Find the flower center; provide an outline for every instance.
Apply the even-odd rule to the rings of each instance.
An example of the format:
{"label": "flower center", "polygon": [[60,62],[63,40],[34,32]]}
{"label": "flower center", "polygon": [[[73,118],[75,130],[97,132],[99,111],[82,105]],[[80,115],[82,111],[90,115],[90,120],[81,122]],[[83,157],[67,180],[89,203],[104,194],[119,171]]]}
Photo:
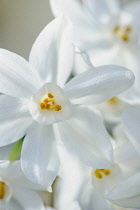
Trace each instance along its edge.
{"label": "flower center", "polygon": [[73,112],[73,107],[72,105],[64,93],[62,88],[55,84],[51,83],[46,83],[30,98],[29,107],[29,111],[33,119],[43,125],[50,125],[55,123],[64,121],[68,119],[72,116]]}
{"label": "flower center", "polygon": [[117,97],[115,97],[111,98],[109,101],[108,99],[108,103],[112,105],[116,105],[118,102],[118,101]]}
{"label": "flower center", "polygon": [[6,191],[6,186],[5,182],[1,181],[0,182],[0,200],[4,199],[4,198]]}
{"label": "flower center", "polygon": [[62,108],[62,106],[55,103],[55,101],[54,96],[50,93],[48,93],[48,97],[42,100],[40,104],[40,109],[45,110],[49,110],[60,111]]}
{"label": "flower center", "polygon": [[107,176],[111,174],[109,173],[111,173],[109,169],[96,169],[94,173],[94,176],[99,179],[102,179],[104,177],[102,176]]}
{"label": "flower center", "polygon": [[128,25],[124,27],[117,25],[116,25],[113,30],[113,33],[118,37],[124,42],[129,42],[130,40],[130,36],[132,31],[132,27],[129,25]]}

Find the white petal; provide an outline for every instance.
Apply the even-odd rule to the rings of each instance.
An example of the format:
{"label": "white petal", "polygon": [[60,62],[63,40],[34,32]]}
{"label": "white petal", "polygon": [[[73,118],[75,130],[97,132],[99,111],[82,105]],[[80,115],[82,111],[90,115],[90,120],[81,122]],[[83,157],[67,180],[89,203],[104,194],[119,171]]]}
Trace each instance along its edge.
{"label": "white petal", "polygon": [[120,183],[112,190],[111,189],[110,193],[105,197],[113,203],[117,205],[122,206],[128,208],[140,208],[140,173],[137,173],[137,174]]}
{"label": "white petal", "polygon": [[74,28],[75,40],[75,45],[81,50],[85,50],[92,47],[95,44],[102,41],[104,37],[103,33],[101,33],[102,27],[95,21],[90,13],[87,9],[87,8],[82,5],[80,1],[71,0],[70,2],[66,2],[65,0],[50,0],[51,9],[56,17],[62,13],[67,16],[68,16],[72,23]]}
{"label": "white petal", "polygon": [[0,85],[0,92],[5,93],[5,94],[17,97],[29,97],[40,87],[40,83],[39,78],[37,78],[35,70],[31,67],[29,63],[21,57],[13,53],[6,50],[0,49],[0,76],[1,80]]}
{"label": "white petal", "polygon": [[[51,126],[42,126],[38,123],[34,123],[28,132],[23,143],[22,151],[21,156],[21,165],[25,175],[28,178],[32,181],[36,183],[38,183],[46,187],[50,186],[54,180],[51,179],[52,177],[49,177],[51,175],[51,169],[48,168],[51,161],[52,163],[53,153],[57,151],[53,151],[54,140],[54,136],[53,131]],[[58,168],[53,168],[52,170],[56,171],[56,173],[57,173]],[[56,178],[57,174],[56,175],[52,174],[54,179]],[[50,178],[48,180],[47,177],[48,177]],[[53,166],[56,167],[56,165]]]}
{"label": "white petal", "polygon": [[27,111],[28,109],[28,101],[24,100],[9,96],[4,95],[0,95],[0,120],[4,120],[11,117],[15,116],[15,115],[23,113]]}
{"label": "white petal", "polygon": [[[79,25],[79,28],[84,26],[86,27],[91,26],[92,28],[93,21],[92,19],[88,19],[88,18],[90,14],[89,13],[88,17],[86,16],[88,12],[83,6],[80,1],[71,0],[71,2],[67,2],[66,4],[65,0],[50,0],[50,4],[52,11],[54,15],[54,16],[58,16],[62,13],[70,18],[72,22],[76,25]],[[82,24],[82,25],[79,24],[83,23]]]}
{"label": "white petal", "polygon": [[140,47],[138,45],[134,45],[130,47],[121,55],[119,56],[121,57],[123,61],[122,66],[132,69],[133,72],[135,76],[135,82],[133,86],[130,89],[119,96],[122,100],[127,102],[131,104],[133,104],[140,103],[140,70],[139,72],[140,61],[139,56],[140,58]]}
{"label": "white petal", "polygon": [[[89,96],[88,98],[93,97],[92,102],[96,103],[103,102],[123,92],[133,85],[134,81],[134,76],[132,72],[124,67],[112,65],[107,65],[105,66],[97,67],[97,68],[89,70],[80,74],[74,78],[64,86],[64,91],[69,98],[74,99],[86,96],[90,95]],[[88,99],[87,100],[88,103]]]}
{"label": "white petal", "polygon": [[80,194],[80,198],[79,200],[81,208],[85,210],[92,210],[90,209],[99,210],[114,210],[111,203],[102,196],[102,194],[97,191],[96,188],[85,186],[83,186],[82,192]]}
{"label": "white petal", "polygon": [[110,43],[110,40],[105,39],[101,42],[93,44],[95,45],[91,48],[93,49],[88,50],[88,52],[87,53],[94,66],[108,65],[113,64],[123,66],[121,62],[120,53],[120,47],[119,49],[118,45],[113,45],[111,41]]}
{"label": "white petal", "polygon": [[22,208],[20,209],[27,210],[45,210],[45,206],[44,206],[43,202],[40,197],[36,192],[24,189],[25,188],[15,188],[13,193],[14,199],[18,201]]}
{"label": "white petal", "polygon": [[140,153],[140,134],[139,130],[140,124],[140,109],[138,108],[126,108],[124,112],[122,117],[123,125],[125,129],[125,131],[127,135],[128,136],[130,141],[131,141],[135,148],[139,155]]}
{"label": "white petal", "polygon": [[8,203],[6,203],[7,206],[5,207],[9,210],[18,210],[18,209],[22,210],[20,205],[16,199],[12,198]]}
{"label": "white petal", "polygon": [[100,20],[101,22],[105,21],[105,20],[110,18],[110,16],[115,15],[116,15],[120,12],[121,2],[120,0],[111,0],[113,1],[105,0],[97,0],[99,1],[93,0],[84,0],[85,5],[85,7],[86,5],[91,12],[93,16],[94,14],[94,18],[96,18],[98,22]]}
{"label": "white petal", "polygon": [[[15,162],[9,165],[8,164],[6,178],[11,182],[13,186],[24,188],[25,188],[29,190],[45,190],[45,187],[42,186],[38,184],[36,184],[32,182],[28,179],[27,179],[23,173],[22,168],[21,170],[21,165],[20,161],[15,161]],[[10,178],[9,176],[10,173]],[[16,170],[16,174],[15,172]]]}
{"label": "white petal", "polygon": [[[129,164],[131,160],[132,161],[137,158],[139,157],[137,153],[132,144],[128,141],[123,143],[122,143],[114,149],[114,156],[115,162],[119,163],[120,164],[126,164],[126,162],[129,162]],[[116,142],[116,139],[115,140]],[[131,167],[132,169],[132,166]]]}
{"label": "white petal", "polygon": [[59,123],[57,124],[59,133],[56,138],[60,137],[65,145],[69,151],[71,153],[77,156],[82,161],[88,165],[97,168],[107,168],[111,166],[113,162],[113,155],[111,143],[108,135],[100,118],[92,111],[84,107],[82,108],[79,107],[75,113],[74,118],[63,123]]}
{"label": "white petal", "polygon": [[30,112],[24,112],[22,113],[17,113],[13,116],[9,118],[5,119],[1,121],[0,122],[0,135],[1,137],[0,142],[0,146],[4,146],[12,143],[18,140],[24,136],[27,132],[28,129],[31,125],[33,121],[29,113]]}
{"label": "white petal", "polygon": [[125,10],[133,16],[137,18],[138,21],[140,17],[140,2],[138,1],[131,1],[130,3],[126,4],[125,9]]}
{"label": "white petal", "polygon": [[36,68],[39,73],[41,78],[44,83],[49,82],[55,82],[60,85],[63,85],[67,80],[72,70],[73,61],[74,49],[73,51],[72,39],[73,35],[72,34],[72,28],[71,24],[68,19],[63,16],[60,16],[54,20],[48,25],[45,28],[40,34],[35,42],[31,51],[29,60]]}

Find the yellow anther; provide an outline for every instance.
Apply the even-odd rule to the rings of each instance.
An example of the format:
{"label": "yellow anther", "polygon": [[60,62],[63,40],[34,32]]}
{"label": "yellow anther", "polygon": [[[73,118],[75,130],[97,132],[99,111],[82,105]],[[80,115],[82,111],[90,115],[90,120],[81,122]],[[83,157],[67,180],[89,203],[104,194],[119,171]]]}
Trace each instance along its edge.
{"label": "yellow anther", "polygon": [[40,108],[44,110],[46,107],[46,105],[44,103],[40,103]]}
{"label": "yellow anther", "polygon": [[48,93],[48,97],[50,98],[54,98],[54,96],[50,93]]}
{"label": "yellow anther", "polygon": [[100,179],[104,178],[103,177],[103,175],[107,176],[108,175],[111,173],[109,169],[96,169],[94,173],[94,176]]}
{"label": "yellow anther", "polygon": [[110,175],[110,170],[106,169],[105,168],[103,172],[106,176],[109,175]]}
{"label": "yellow anther", "polygon": [[0,199],[1,201],[4,197],[5,195],[5,183],[1,181],[0,182]]}
{"label": "yellow anther", "polygon": [[50,109],[51,104],[50,106],[50,104],[46,104],[45,107],[46,109]]}
{"label": "yellow anther", "polygon": [[125,29],[125,32],[128,33],[133,29],[129,26],[128,25]]}
{"label": "yellow anther", "polygon": [[118,26],[116,26],[113,31],[114,31],[115,34],[118,34],[120,31],[120,27]]}
{"label": "yellow anther", "polygon": [[49,101],[48,97],[47,99],[46,97],[43,101],[43,103],[47,104]]}
{"label": "yellow anther", "polygon": [[100,169],[96,169],[94,173],[94,174],[97,178],[102,179],[103,176],[102,175],[99,170]]}
{"label": "yellow anther", "polygon": [[122,41],[127,42],[130,40],[129,37],[129,33],[131,32],[132,28],[130,26],[122,27],[121,27],[117,25],[113,30],[113,31]]}
{"label": "yellow anther", "polygon": [[59,105],[56,105],[54,108],[55,111],[59,111],[63,108]]}
{"label": "yellow anther", "polygon": [[116,105],[118,101],[117,97],[114,97],[109,100],[108,101],[110,104],[115,105]]}
{"label": "yellow anther", "polygon": [[129,40],[129,36],[127,34],[123,34],[121,37],[124,42],[128,42]]}
{"label": "yellow anther", "polygon": [[48,93],[48,98],[44,98],[41,102],[40,104],[40,108],[43,110],[49,110],[60,111],[62,109],[61,105],[57,105],[54,99],[54,96],[50,93]]}

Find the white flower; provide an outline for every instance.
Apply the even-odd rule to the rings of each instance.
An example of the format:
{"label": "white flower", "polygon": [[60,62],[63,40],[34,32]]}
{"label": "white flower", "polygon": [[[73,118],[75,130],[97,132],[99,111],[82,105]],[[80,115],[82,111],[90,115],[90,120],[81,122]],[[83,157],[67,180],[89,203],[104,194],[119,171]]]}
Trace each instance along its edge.
{"label": "white flower", "polygon": [[111,65],[99,67],[95,69],[91,69],[86,72],[75,77],[65,85],[71,71],[73,62],[73,52],[71,26],[68,20],[61,16],[50,23],[41,33],[34,44],[30,54],[29,63],[18,55],[2,49],[0,51],[0,91],[6,95],[0,96],[0,137],[0,146],[8,145],[25,136],[21,153],[21,166],[26,176],[33,181],[49,187],[59,172],[59,161],[56,144],[63,141],[68,150],[75,154],[88,165],[96,167],[109,167],[113,161],[113,155],[112,148],[109,137],[100,118],[94,112],[87,108],[79,106],[74,104],[83,99],[93,97],[95,103],[100,103],[126,90],[134,83],[134,76],[132,72],[125,68]]}
{"label": "white flower", "polygon": [[42,187],[32,183],[25,177],[22,171],[20,166],[20,162],[16,162],[11,165],[9,161],[4,161],[4,162],[0,164],[0,209],[3,210],[8,210],[6,209],[15,210],[41,210],[45,210],[45,207],[40,197],[37,192],[34,191],[36,190],[43,190],[43,188]]}
{"label": "white flower", "polygon": [[[117,196],[121,199],[119,200],[115,199],[115,191],[112,197],[112,191],[114,187],[119,189],[124,180],[129,178],[129,177],[134,175],[139,172],[139,157],[132,145],[128,142],[120,144],[114,149],[114,156],[115,156],[114,160],[115,164],[111,168],[105,169],[93,169],[83,165],[70,155],[68,155],[62,147],[61,151],[61,155],[63,178],[60,182],[57,187],[57,193],[56,198],[58,209],[63,209],[64,206],[69,206],[73,201],[77,201],[79,205],[82,210],[89,210],[93,209],[98,210],[104,209],[105,210],[113,210],[122,209],[113,204],[121,205],[121,200],[123,197],[128,199],[129,203],[125,202],[128,205],[125,207],[131,207],[135,208],[139,201],[134,198],[137,203],[136,205],[134,202],[129,201],[128,195],[137,194],[139,190],[139,183],[136,192],[134,192],[129,186],[127,191],[127,186],[125,189],[122,187],[123,192],[120,191],[121,195],[119,195],[119,191],[117,189]],[[127,192],[127,194],[124,193]]]}
{"label": "white flower", "polygon": [[[139,97],[140,87],[139,89],[140,79],[139,67],[140,63],[139,61],[140,55],[140,48],[139,44],[140,28],[139,20],[140,6],[139,2],[132,4],[123,7],[121,0],[112,0],[111,2],[99,0],[80,0],[82,1],[74,0],[50,0],[50,4],[55,17],[61,12],[69,17],[75,29],[75,43],[76,47],[78,47],[80,51],[88,53],[89,56],[94,66],[97,66],[109,64],[115,64],[123,66],[129,68],[133,70],[136,77],[136,81],[134,86],[128,91],[121,96],[122,100],[134,102],[139,101]],[[78,73],[79,69],[75,71]],[[82,66],[80,69],[83,70]],[[78,62],[79,64],[79,57]]]}

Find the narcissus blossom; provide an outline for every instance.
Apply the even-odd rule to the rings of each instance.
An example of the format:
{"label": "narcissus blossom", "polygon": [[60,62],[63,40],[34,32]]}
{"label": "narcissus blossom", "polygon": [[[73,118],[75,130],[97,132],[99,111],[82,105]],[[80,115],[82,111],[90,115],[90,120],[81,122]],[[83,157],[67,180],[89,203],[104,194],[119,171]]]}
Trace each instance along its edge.
{"label": "narcissus blossom", "polygon": [[0,163],[0,209],[3,210],[29,210],[45,210],[45,207],[40,197],[36,191],[37,190],[43,190],[43,187],[40,186],[30,182],[24,175],[21,169],[20,162],[14,162],[11,166],[9,161],[5,161],[2,163]]}
{"label": "narcissus blossom", "polygon": [[[58,207],[60,210],[74,202],[78,202],[79,206],[82,210],[89,210],[93,209],[98,210],[104,209],[105,210],[124,210],[118,206],[133,208],[140,207],[139,196],[139,192],[140,192],[138,180],[139,180],[137,173],[139,174],[139,157],[132,145],[128,140],[127,142],[116,145],[114,149],[114,164],[112,167],[104,169],[96,169],[90,168],[78,162],[76,158],[69,155],[61,148],[61,156],[63,177],[60,181],[57,187],[57,191],[56,199]],[[69,170],[72,168],[74,170]]]}
{"label": "narcissus blossom", "polygon": [[23,143],[21,154],[21,165],[25,175],[34,182],[40,183],[49,188],[59,171],[59,161],[57,149],[57,143],[63,142],[67,149],[78,156],[80,160],[91,166],[104,168],[109,167],[113,161],[113,154],[110,139],[99,116],[93,111],[88,108],[77,105],[78,103],[82,104],[82,99],[93,97],[95,103],[99,103],[109,99],[116,95],[121,93],[133,85],[134,81],[134,76],[131,71],[123,67],[110,65],[111,66],[103,66],[90,70],[75,77],[67,83],[67,81],[72,69],[73,61],[72,27],[67,18],[61,16],[50,23],[41,33],[34,44],[29,57],[29,62],[14,53],[1,49],[0,52],[0,92],[4,93],[0,97],[0,146],[4,146],[14,142],[25,136]]}
{"label": "narcissus blossom", "polygon": [[[123,66],[132,69],[136,77],[136,81],[134,86],[122,96],[123,100],[128,101],[139,101],[139,97],[140,89],[139,85],[140,83],[140,73],[139,69],[140,63],[140,47],[139,43],[140,31],[139,17],[140,11],[140,2],[134,3],[122,6],[122,0],[113,0],[109,1],[103,0],[67,0],[69,1],[61,0],[50,0],[50,4],[54,15],[56,16],[61,13],[61,12],[69,17],[74,27],[75,35],[75,40],[74,44],[82,53],[86,52],[89,56],[94,66],[97,66],[109,64],[114,64]],[[76,73],[83,69],[83,62],[81,68],[75,69]],[[81,59],[77,58],[75,62],[81,63]]]}

